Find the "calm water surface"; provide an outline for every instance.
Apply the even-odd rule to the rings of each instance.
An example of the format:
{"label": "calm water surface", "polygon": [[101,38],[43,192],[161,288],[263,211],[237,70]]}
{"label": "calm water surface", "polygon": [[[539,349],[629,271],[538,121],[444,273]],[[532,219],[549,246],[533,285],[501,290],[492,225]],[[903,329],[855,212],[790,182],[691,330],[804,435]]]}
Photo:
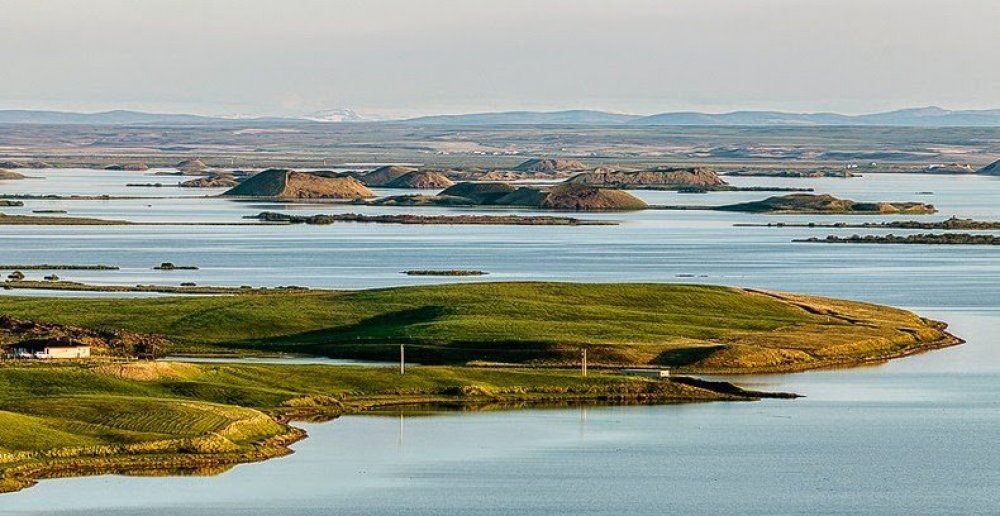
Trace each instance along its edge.
{"label": "calm water surface", "polygon": [[[862,231],[731,227],[734,222],[809,221],[818,217],[769,217],[727,213],[647,211],[584,216],[624,220],[623,226],[571,228],[355,225],[271,227],[0,227],[0,262],[103,263],[122,265],[122,271],[60,271],[68,279],[106,283],[294,284],[339,288],[438,282],[397,274],[409,268],[473,268],[491,271],[488,280],[545,279],[588,281],[679,281],[764,287],[894,304],[946,322],[969,344],[861,369],[737,378],[745,386],[804,393],[803,399],[645,407],[596,407],[487,412],[388,413],[345,417],[331,423],[305,425],[311,436],[289,457],[237,468],[214,478],[141,478],[110,476],[47,481],[21,493],[0,496],[0,512],[51,513],[232,514],[581,514],[663,513],[698,514],[999,514],[1000,503],[1000,254],[990,247],[791,244],[791,238]],[[852,179],[741,179],[740,184],[805,185],[857,200],[922,200],[938,204],[942,215],[1000,220],[1000,178],[875,175]],[[231,221],[275,206],[194,198],[104,202],[50,201],[75,215],[170,221],[193,220]],[[721,204],[767,196],[759,193],[679,194],[641,191],[650,203]],[[202,270],[159,273],[148,268],[162,261],[200,265]],[[331,206],[278,205],[302,213],[346,212]],[[892,217],[851,217],[855,220],[884,220]]]}

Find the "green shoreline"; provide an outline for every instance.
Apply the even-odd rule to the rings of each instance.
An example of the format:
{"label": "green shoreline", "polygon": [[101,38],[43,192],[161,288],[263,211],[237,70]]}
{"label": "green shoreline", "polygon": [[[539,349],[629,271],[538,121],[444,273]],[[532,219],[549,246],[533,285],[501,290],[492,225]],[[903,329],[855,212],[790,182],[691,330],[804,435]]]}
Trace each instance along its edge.
{"label": "green shoreline", "polygon": [[[127,412],[129,403],[142,398],[120,398],[112,392],[153,385],[153,389],[164,389],[172,399],[162,398],[156,401],[182,405],[209,401],[208,411],[224,410],[215,398],[236,396],[240,401],[228,400],[226,405],[245,406],[245,419],[267,426],[262,417],[272,422],[266,430],[243,439],[230,429],[200,435],[115,445],[50,448],[30,453],[0,451],[0,493],[21,490],[49,478],[96,475],[113,473],[138,475],[187,474],[218,474],[237,464],[260,461],[292,453],[288,446],[306,437],[306,432],[291,425],[296,421],[327,421],[345,415],[360,414],[374,409],[407,405],[457,405],[471,410],[573,404],[660,404],[717,401],[752,401],[765,397],[794,398],[793,394],[746,391],[727,383],[680,379],[657,380],[596,374],[583,378],[574,372],[539,370],[496,371],[472,368],[415,367],[401,377],[392,369],[351,367],[350,373],[367,384],[368,391],[346,390],[347,386],[312,385],[317,374],[337,375],[337,369],[329,366],[225,365],[178,363],[133,362],[128,364],[35,366],[0,365],[0,381],[13,377],[41,379],[59,377],[93,390],[112,377],[116,385],[101,393],[67,396],[67,402],[85,406],[92,402],[110,402]],[[43,394],[23,395],[19,400],[0,400],[0,418],[19,405],[32,406],[34,420],[49,408]],[[251,377],[280,378],[282,388],[262,394]],[[425,383],[436,378],[436,384],[422,388],[386,387],[390,381]],[[220,369],[238,379],[221,383],[211,382]],[[215,389],[228,387],[235,392],[228,395]],[[236,420],[229,427],[245,426],[245,420]],[[105,417],[100,419],[102,427],[114,421]]]}
{"label": "green shoreline", "polygon": [[[288,445],[306,436],[290,422],[329,419],[395,405],[446,404],[477,408],[583,403],[651,404],[718,401],[746,401],[795,395],[746,391],[726,383],[710,383],[677,375],[777,373],[868,364],[962,343],[941,324],[900,309],[849,301],[758,290],[676,284],[602,284],[487,282],[348,291],[256,291],[231,295],[104,299],[0,297],[0,342],[12,347],[21,339],[87,339],[95,358],[76,362],[0,360],[0,492],[23,489],[44,478],[110,473],[145,474],[215,474],[234,464],[258,461],[290,453]],[[298,353],[365,360],[396,361],[403,344],[407,359],[424,365],[408,368],[403,375],[395,367],[123,361],[125,353],[136,353],[145,342],[164,354],[223,354]],[[670,367],[669,379],[618,375],[616,368]],[[581,349],[588,351],[590,375],[580,374]]]}

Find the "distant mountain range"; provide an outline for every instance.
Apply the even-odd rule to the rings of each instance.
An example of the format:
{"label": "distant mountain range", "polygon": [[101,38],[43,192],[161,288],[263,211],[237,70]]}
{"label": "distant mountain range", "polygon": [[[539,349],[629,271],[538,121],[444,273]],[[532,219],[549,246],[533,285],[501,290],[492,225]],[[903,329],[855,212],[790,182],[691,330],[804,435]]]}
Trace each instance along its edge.
{"label": "distant mountain range", "polygon": [[96,113],[85,113],[54,111],[26,110],[0,110],[0,123],[25,124],[83,124],[106,125],[147,124],[182,124],[205,123],[213,121],[212,117],[182,114],[156,114],[122,110],[109,111]]}
{"label": "distant mountain range", "polygon": [[718,114],[695,112],[673,112],[644,116],[582,110],[547,112],[523,111],[430,116],[405,120],[406,123],[451,125],[604,125],[727,126],[848,126],[852,125],[945,127],[954,126],[1000,127],[1000,110],[977,110],[955,111],[934,107],[905,109],[864,115],[845,115],[834,113],[793,113],[773,111],[741,111]]}
{"label": "distant mountain range", "polygon": [[[795,113],[772,111],[740,111],[718,114],[695,112],[671,112],[645,116],[591,110],[491,112],[453,115],[436,115],[408,119],[381,121],[387,123],[422,125],[506,125],[665,126],[853,126],[980,127],[1000,127],[1000,109],[988,110],[948,110],[937,107],[924,107],[860,115],[845,115],[834,113]],[[120,110],[95,113],[25,110],[0,110],[0,124],[77,124],[100,125],[180,125],[226,123],[342,123],[373,122],[348,109],[335,109],[294,117],[217,117],[183,114],[159,114]]]}

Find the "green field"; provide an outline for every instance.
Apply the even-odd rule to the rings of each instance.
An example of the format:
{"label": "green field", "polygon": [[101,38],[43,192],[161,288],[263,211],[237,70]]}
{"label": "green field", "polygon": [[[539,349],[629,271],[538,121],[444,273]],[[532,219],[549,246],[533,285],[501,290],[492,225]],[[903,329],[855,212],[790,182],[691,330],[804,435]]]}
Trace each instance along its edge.
{"label": "green field", "polygon": [[462,364],[475,361],[556,365],[576,363],[583,346],[595,364],[653,364],[702,370],[791,370],[894,355],[947,337],[940,326],[906,311],[874,305],[821,298],[757,292],[725,287],[660,284],[479,283],[339,292],[291,292],[205,297],[173,297],[146,299],[96,299],[0,297],[0,314],[92,328],[126,330],[164,335],[173,343],[168,352],[299,352],[347,358],[396,359],[399,344],[407,343],[410,360],[423,363]]}
{"label": "green field", "polygon": [[652,364],[703,370],[791,370],[892,355],[948,337],[940,326],[903,310],[860,303],[786,294],[763,293],[725,287],[657,284],[477,283],[337,292],[292,292],[239,295],[134,299],[29,298],[0,296],[0,314],[98,329],[123,329],[166,336],[172,343],[167,352],[300,352],[346,358],[397,359],[399,344],[407,343],[410,360],[423,363],[462,364],[474,361],[554,365],[575,363],[584,346],[595,365]]}
{"label": "green field", "polygon": [[301,432],[280,422],[287,418],[328,418],[377,406],[407,403],[473,403],[478,404],[596,402],[680,402],[754,399],[754,393],[727,394],[675,382],[596,374],[583,378],[575,371],[418,367],[401,376],[394,368],[264,365],[221,365],[143,362],[121,363],[96,362],[87,364],[0,364],[0,492],[23,489],[42,477],[120,472],[158,474],[182,471],[213,473],[233,464],[287,454],[287,444],[302,437]]}

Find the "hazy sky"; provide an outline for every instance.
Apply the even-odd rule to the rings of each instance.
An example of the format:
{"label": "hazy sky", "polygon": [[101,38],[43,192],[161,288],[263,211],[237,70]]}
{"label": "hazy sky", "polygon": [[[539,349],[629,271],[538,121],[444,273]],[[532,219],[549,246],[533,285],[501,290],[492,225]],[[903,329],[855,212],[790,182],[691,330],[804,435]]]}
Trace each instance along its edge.
{"label": "hazy sky", "polygon": [[591,108],[644,114],[675,110],[781,109],[854,113],[933,104],[955,109],[1000,108],[1000,0],[250,0],[1,0],[0,5],[0,109],[23,108],[83,110],[126,109],[214,114],[296,114],[342,106],[382,116],[495,110]]}

